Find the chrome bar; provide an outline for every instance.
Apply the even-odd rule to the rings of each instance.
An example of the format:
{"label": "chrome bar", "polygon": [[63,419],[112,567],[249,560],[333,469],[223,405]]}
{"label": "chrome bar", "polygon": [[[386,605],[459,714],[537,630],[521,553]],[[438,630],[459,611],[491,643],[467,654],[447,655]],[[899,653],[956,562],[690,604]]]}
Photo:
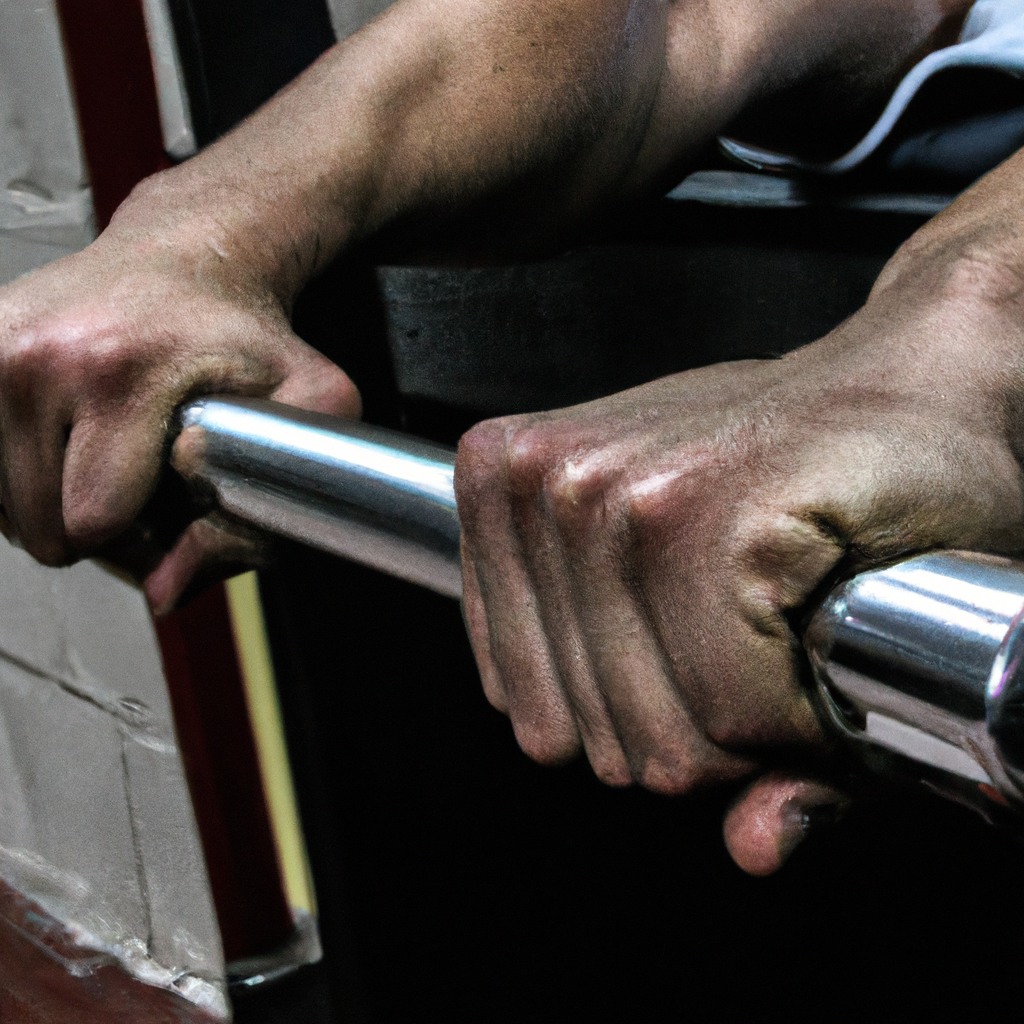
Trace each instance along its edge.
{"label": "chrome bar", "polygon": [[857,747],[877,747],[928,771],[929,783],[983,809],[995,799],[1024,804],[1024,672],[1020,672],[1024,643],[1024,565],[1005,558],[968,552],[932,552],[858,575],[833,590],[814,614],[803,637],[825,713],[839,733]]}
{"label": "chrome bar", "polygon": [[[993,800],[1024,806],[1024,564],[993,556],[961,552],[933,552],[859,575],[835,588],[811,618],[804,640],[825,717],[837,732],[877,770],[879,752],[891,758],[881,770],[925,773],[927,783],[988,812]],[[199,400],[181,411],[181,430],[189,432],[190,480],[199,479],[221,509],[253,525],[309,544],[456,597],[460,595],[459,528],[453,487],[454,450],[389,431],[253,399],[221,398]]]}
{"label": "chrome bar", "polygon": [[189,432],[190,481],[199,478],[212,493],[218,508],[252,525],[350,559],[456,598],[461,595],[459,529],[453,482],[455,450],[387,430],[255,399],[220,398],[195,401],[180,412],[181,433]]}

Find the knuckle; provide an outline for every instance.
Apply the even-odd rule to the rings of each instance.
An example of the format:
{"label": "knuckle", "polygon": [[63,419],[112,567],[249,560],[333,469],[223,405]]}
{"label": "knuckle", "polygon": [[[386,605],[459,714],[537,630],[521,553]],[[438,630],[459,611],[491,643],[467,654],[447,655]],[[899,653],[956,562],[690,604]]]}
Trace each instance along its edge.
{"label": "knuckle", "polygon": [[536,494],[545,486],[545,481],[555,462],[556,454],[549,431],[542,425],[528,423],[509,428],[506,445],[506,455],[510,486],[515,494],[532,496]]}
{"label": "knuckle", "polygon": [[545,490],[547,501],[556,522],[563,532],[571,533],[591,525],[603,525],[620,520],[625,496],[617,472],[610,469],[595,458],[583,458],[577,460],[564,459],[545,478]]}
{"label": "knuckle", "polygon": [[494,523],[496,515],[500,518],[500,508],[507,498],[508,477],[506,420],[490,420],[477,425],[460,439],[455,466],[454,482],[458,511],[464,532],[472,537]]}
{"label": "knuckle", "polygon": [[68,366],[74,368],[87,384],[92,398],[99,401],[112,399],[120,403],[126,395],[132,394],[145,358],[125,333],[113,327],[97,333],[90,338],[87,344],[67,345],[60,355]]}
{"label": "knuckle", "polygon": [[98,315],[74,317],[46,321],[23,328],[0,345],[0,375],[7,389],[19,390],[34,389],[39,381],[45,380],[51,389],[55,380],[87,382],[92,396],[97,398],[112,397],[121,402],[131,385],[140,357],[126,330],[106,317]]}
{"label": "knuckle", "polygon": [[500,426],[500,421],[490,420],[476,425],[463,435],[458,446],[455,476],[456,493],[460,502],[474,498],[482,487],[486,487],[498,474],[500,463],[498,455],[504,446],[504,432]]}
{"label": "knuckle", "polygon": [[631,533],[639,537],[660,536],[679,516],[679,496],[667,481],[646,478],[641,481],[623,485],[621,499],[622,513]]}
{"label": "knuckle", "polygon": [[0,368],[6,388],[16,387],[20,384],[31,384],[46,367],[52,367],[58,354],[59,344],[56,332],[41,325],[22,328],[0,348]]}
{"label": "knuckle", "polygon": [[362,416],[362,399],[359,390],[351,379],[342,373],[334,376],[330,384],[326,389],[325,400],[331,413],[358,418]]}

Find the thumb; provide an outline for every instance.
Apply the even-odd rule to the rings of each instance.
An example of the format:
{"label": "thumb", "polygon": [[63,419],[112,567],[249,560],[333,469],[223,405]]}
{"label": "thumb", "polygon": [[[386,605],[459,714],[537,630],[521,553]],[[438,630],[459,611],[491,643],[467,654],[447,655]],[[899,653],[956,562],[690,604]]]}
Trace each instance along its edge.
{"label": "thumb", "polygon": [[268,397],[277,402],[314,412],[320,412],[352,419],[360,418],[362,411],[361,397],[354,383],[342,369],[314,349],[304,344],[301,357],[281,383]]}
{"label": "thumb", "polygon": [[823,783],[775,772],[763,776],[753,782],[729,809],[724,822],[724,838],[729,853],[739,868],[752,875],[765,876],[778,870],[807,835],[818,825],[836,821],[849,806],[849,798],[837,789]]}
{"label": "thumb", "polygon": [[[215,512],[190,525],[145,579],[144,589],[155,615],[165,613],[200,588],[214,581],[266,562],[272,548],[269,538],[227,516]],[[269,397],[275,401],[309,410],[352,418],[360,416],[361,404],[358,390],[342,370],[313,349],[303,346],[287,377]],[[201,432],[187,427],[177,438],[172,449],[171,464],[186,481],[194,479],[196,467],[202,463],[204,442]]]}

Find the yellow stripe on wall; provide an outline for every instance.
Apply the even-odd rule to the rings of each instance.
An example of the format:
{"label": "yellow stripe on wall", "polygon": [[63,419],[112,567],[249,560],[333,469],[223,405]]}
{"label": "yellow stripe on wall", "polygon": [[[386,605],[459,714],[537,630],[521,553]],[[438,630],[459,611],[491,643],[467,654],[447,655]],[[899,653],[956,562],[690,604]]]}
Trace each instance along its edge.
{"label": "yellow stripe on wall", "polygon": [[256,575],[250,572],[227,581],[226,588],[235,642],[238,653],[257,750],[263,785],[283,876],[286,898],[293,909],[315,914],[316,906],[311,874],[287,751],[280,706]]}

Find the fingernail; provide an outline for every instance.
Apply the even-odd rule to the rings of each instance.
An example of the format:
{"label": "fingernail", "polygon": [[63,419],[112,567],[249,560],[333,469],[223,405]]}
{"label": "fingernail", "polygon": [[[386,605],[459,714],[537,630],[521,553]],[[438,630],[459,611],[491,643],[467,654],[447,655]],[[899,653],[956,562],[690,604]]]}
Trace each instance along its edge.
{"label": "fingernail", "polygon": [[848,803],[830,803],[805,807],[802,812],[801,823],[805,833],[822,828],[833,826],[839,822],[845,814],[848,807]]}
{"label": "fingernail", "polygon": [[844,816],[850,804],[845,801],[806,805],[791,799],[782,810],[782,829],[779,842],[779,855],[785,861],[810,833],[819,831],[835,825]]}
{"label": "fingernail", "polygon": [[778,841],[778,852],[782,861],[786,860],[806,837],[811,827],[805,809],[794,801],[790,800],[783,807],[781,812],[782,826]]}

